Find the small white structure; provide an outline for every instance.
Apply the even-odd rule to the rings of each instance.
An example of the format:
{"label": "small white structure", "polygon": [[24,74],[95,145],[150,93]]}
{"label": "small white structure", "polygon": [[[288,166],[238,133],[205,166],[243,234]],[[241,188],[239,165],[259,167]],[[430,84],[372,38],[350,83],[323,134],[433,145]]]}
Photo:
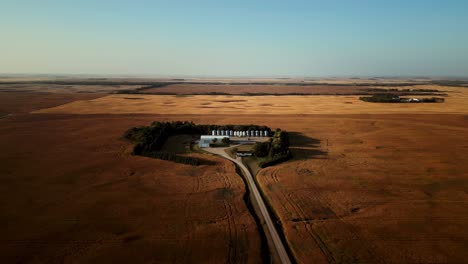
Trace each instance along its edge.
{"label": "small white structure", "polygon": [[229,130],[229,136],[233,136],[233,130]]}
{"label": "small white structure", "polygon": [[200,148],[204,148],[209,147],[213,140],[214,139],[216,138],[217,141],[220,142],[225,138],[228,138],[229,140],[229,136],[219,136],[207,135],[203,135],[200,137],[199,146]]}
{"label": "small white structure", "polygon": [[267,130],[264,131],[264,136],[267,137],[269,136],[269,134]]}
{"label": "small white structure", "polygon": [[255,132],[255,137],[258,137],[259,135],[259,131],[257,129]]}
{"label": "small white structure", "polygon": [[243,157],[252,156],[252,153],[248,152],[238,152],[236,153],[237,157]]}
{"label": "small white structure", "polygon": [[212,130],[212,136],[215,136],[216,135],[216,131],[214,130]]}

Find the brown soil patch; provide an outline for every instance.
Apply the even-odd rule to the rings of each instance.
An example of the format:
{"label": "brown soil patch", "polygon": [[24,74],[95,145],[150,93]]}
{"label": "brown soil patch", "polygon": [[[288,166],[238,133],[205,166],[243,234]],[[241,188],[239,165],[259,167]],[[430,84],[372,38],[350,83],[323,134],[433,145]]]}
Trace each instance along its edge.
{"label": "brown soil patch", "polygon": [[144,90],[145,93],[160,94],[174,93],[175,94],[203,94],[212,93],[241,94],[260,94],[264,93],[273,94],[286,94],[290,93],[307,94],[328,94],[332,95],[337,94],[354,94],[359,91],[363,87],[355,86],[345,86],[323,85],[296,86],[280,84],[274,85],[237,85],[233,84],[221,85],[186,84],[177,84],[164,87],[147,89]]}
{"label": "brown soil patch", "polygon": [[88,94],[84,93],[72,94],[62,94],[56,93],[52,94],[42,93],[34,93],[12,92],[0,92],[0,113],[10,113],[14,114],[23,113],[28,113],[32,111],[41,109],[46,108],[53,107],[65,104],[79,100],[86,100],[95,99],[104,96],[104,94]]}
{"label": "brown soil patch", "polygon": [[69,85],[55,84],[43,84],[39,83],[35,84],[27,83],[5,84],[0,81],[0,92],[21,92],[36,93],[61,93],[59,94],[68,93],[110,93],[125,90],[134,90],[140,88],[145,86],[143,85],[85,85],[73,84]]}

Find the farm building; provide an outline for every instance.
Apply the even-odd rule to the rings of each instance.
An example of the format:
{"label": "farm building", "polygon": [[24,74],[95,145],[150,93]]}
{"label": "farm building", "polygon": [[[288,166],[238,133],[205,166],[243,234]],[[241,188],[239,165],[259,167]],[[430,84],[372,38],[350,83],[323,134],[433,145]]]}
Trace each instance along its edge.
{"label": "farm building", "polygon": [[200,137],[199,146],[201,148],[205,148],[210,146],[210,142],[211,144],[215,138],[220,142],[225,138],[229,138],[229,136],[219,136],[207,135],[203,135]]}
{"label": "farm building", "polygon": [[239,151],[239,149],[236,153],[237,157],[244,157],[251,156],[254,154],[250,151]]}

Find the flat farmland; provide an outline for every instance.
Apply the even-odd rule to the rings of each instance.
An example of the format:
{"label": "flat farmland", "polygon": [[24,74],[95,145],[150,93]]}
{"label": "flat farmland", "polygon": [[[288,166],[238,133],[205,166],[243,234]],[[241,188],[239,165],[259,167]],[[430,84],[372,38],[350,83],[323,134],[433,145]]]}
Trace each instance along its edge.
{"label": "flat farmland", "polygon": [[25,114],[35,110],[40,110],[40,109],[53,107],[76,101],[82,100],[86,100],[95,99],[100,97],[105,96],[105,94],[93,93],[94,94],[78,93],[43,93],[17,92],[13,91],[11,92],[0,92],[0,113],[11,114]]}
{"label": "flat farmland", "polygon": [[2,236],[0,240],[0,262],[5,263],[56,263],[61,262],[84,263],[194,263],[258,263],[262,261],[261,237],[256,224],[244,201],[245,187],[241,177],[236,173],[234,165],[223,159],[208,155],[202,155],[209,163],[197,167],[131,155],[132,145],[119,139],[128,127],[148,124],[161,117],[135,116],[113,116],[21,115],[0,119],[0,142],[2,149],[0,156],[0,225]]}
{"label": "flat farmland", "polygon": [[100,84],[90,85],[71,84],[65,85],[58,84],[24,83],[19,82],[17,83],[7,84],[0,82],[0,92],[12,92],[35,93],[65,94],[69,94],[104,93],[110,93],[123,90],[132,90],[140,88],[145,85],[98,85]]}
{"label": "flat farmland", "polygon": [[151,114],[211,114],[215,113],[222,114],[234,114],[238,115],[255,114],[297,115],[304,114],[367,114],[372,113],[376,114],[399,113],[468,113],[468,88],[454,88],[444,87],[449,92],[445,103],[398,104],[378,103],[370,103],[361,101],[358,96],[324,96],[320,95],[314,96],[310,95],[304,96],[275,96],[199,95],[110,95],[91,100],[78,101],[55,107],[36,111],[36,113],[60,113],[83,114],[128,114],[132,113]]}
{"label": "flat farmland", "polygon": [[230,84],[206,85],[208,84],[176,84],[163,87],[147,89],[144,90],[145,93],[156,94],[165,94],[169,93],[182,94],[204,94],[211,93],[240,94],[260,94],[264,93],[269,94],[288,94],[292,93],[303,94],[326,94],[330,95],[339,94],[355,94],[361,91],[363,87],[355,86],[323,85],[287,85],[279,83],[272,85]]}
{"label": "flat farmland", "polygon": [[[157,95],[111,95],[98,98],[90,98],[60,105],[48,105],[34,113],[0,118],[0,142],[2,146],[0,173],[2,182],[0,218],[4,227],[0,257],[8,262],[129,262],[256,262],[262,261],[260,233],[242,198],[245,190],[242,180],[236,173],[232,164],[207,154],[194,154],[213,162],[195,167],[130,155],[132,145],[119,139],[127,128],[157,121],[189,120],[198,123],[225,124],[242,124],[249,123],[281,128],[290,132],[294,158],[288,162],[261,170],[257,176],[257,181],[282,226],[288,244],[298,263],[462,263],[466,258],[468,206],[468,118],[466,88],[450,88],[446,102],[439,104],[383,104],[365,103],[352,96],[179,96]],[[259,104],[267,108],[258,112]]]}
{"label": "flat farmland", "polygon": [[363,116],[354,115],[350,116],[315,116],[287,120],[275,119],[275,123],[299,133],[292,137],[294,161],[261,170],[257,179],[280,219],[293,252],[300,263],[354,263],[462,263],[466,258],[466,249],[468,234],[465,224],[468,220],[468,136],[468,117],[456,115],[376,115]]}

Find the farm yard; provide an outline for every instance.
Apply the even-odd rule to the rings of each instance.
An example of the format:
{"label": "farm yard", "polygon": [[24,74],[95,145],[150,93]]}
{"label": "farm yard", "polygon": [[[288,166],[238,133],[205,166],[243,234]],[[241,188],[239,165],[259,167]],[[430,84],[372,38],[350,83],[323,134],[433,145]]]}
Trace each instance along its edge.
{"label": "farm yard", "polygon": [[[443,104],[401,104],[395,105],[360,102],[358,96],[217,96],[202,95],[194,96],[154,95],[62,94],[0,93],[0,112],[10,114],[0,119],[1,166],[2,232],[0,259],[4,262],[58,262],[71,260],[82,262],[148,262],[209,262],[256,263],[269,260],[265,255],[265,242],[255,218],[244,199],[246,189],[233,164],[224,159],[207,154],[190,153],[212,162],[198,167],[132,155],[132,144],[121,139],[122,134],[131,127],[147,125],[155,121],[187,120],[200,124],[259,124],[289,131],[292,160],[259,170],[256,179],[285,236],[287,245],[298,263],[409,263],[460,263],[465,261],[468,234],[464,224],[467,220],[468,158],[468,90],[445,86],[437,88],[448,92]],[[184,154],[191,136],[179,135],[168,139],[162,149]]]}

